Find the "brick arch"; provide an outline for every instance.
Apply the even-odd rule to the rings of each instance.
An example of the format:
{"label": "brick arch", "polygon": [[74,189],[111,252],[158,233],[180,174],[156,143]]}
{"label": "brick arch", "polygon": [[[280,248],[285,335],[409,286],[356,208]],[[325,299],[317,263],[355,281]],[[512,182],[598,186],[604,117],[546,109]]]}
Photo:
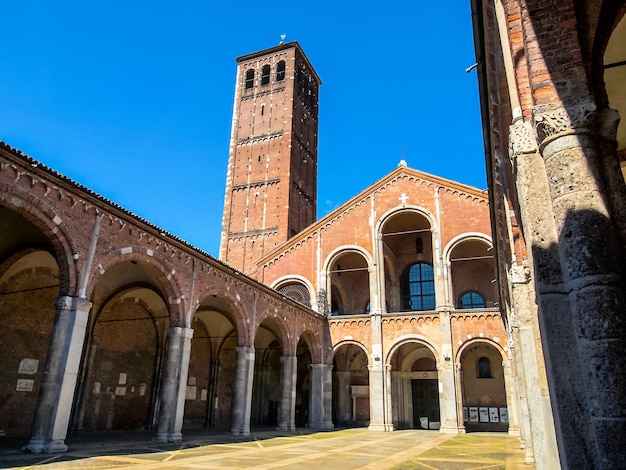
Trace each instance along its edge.
{"label": "brick arch", "polygon": [[392,208],[380,217],[376,224],[375,232],[379,238],[382,234],[382,230],[384,226],[391,218],[404,212],[408,213],[411,212],[422,216],[428,220],[431,230],[433,234],[439,231],[439,227],[437,225],[435,216],[431,212],[424,208],[419,206],[406,204],[405,206]]}
{"label": "brick arch", "polygon": [[[106,272],[115,265],[127,261],[136,261],[144,263],[154,267],[157,274],[158,286],[163,290],[162,294],[167,305],[170,317],[170,322],[172,326],[183,326],[184,322],[184,303],[180,285],[178,283],[175,276],[168,278],[173,269],[168,264],[166,260],[155,253],[155,256],[149,256],[145,254],[137,247],[133,247],[133,252],[121,254],[118,249],[116,254],[106,254],[97,258],[102,269],[97,269],[93,272],[87,287],[86,294],[87,298],[90,298],[95,288]],[[175,301],[180,299],[179,304]]]}
{"label": "brick arch", "polygon": [[406,344],[413,343],[420,343],[430,350],[434,357],[438,367],[440,364],[441,353],[439,351],[429,338],[420,334],[411,334],[407,335],[404,335],[396,339],[388,350],[387,355],[383,350],[383,355],[385,355],[384,361],[384,365],[391,366],[391,359],[395,352],[401,347]]}
{"label": "brick arch", "polygon": [[370,352],[366,345],[362,342],[354,340],[343,340],[333,345],[331,353],[328,356],[327,363],[332,364],[336,353],[341,347],[346,346],[353,345],[360,348],[365,354],[369,362]]}
{"label": "brick arch", "polygon": [[460,244],[467,241],[477,241],[482,242],[489,246],[489,247],[493,247],[493,243],[491,237],[485,234],[478,232],[466,232],[458,235],[448,242],[446,246],[443,251],[443,257],[445,262],[448,263],[450,262],[450,255],[453,250]]}
{"label": "brick arch", "polygon": [[334,249],[329,253],[324,262],[322,268],[323,272],[328,272],[334,261],[343,255],[347,253],[356,253],[362,256],[367,263],[368,269],[372,268],[374,261],[372,255],[364,248],[358,245],[342,245]]}
{"label": "brick arch", "polygon": [[196,313],[197,309],[204,299],[214,296],[225,301],[230,308],[230,316],[228,317],[234,325],[237,335],[237,342],[238,346],[252,346],[248,324],[244,319],[250,318],[246,303],[238,301],[235,295],[231,291],[214,289],[205,291],[202,295],[197,297],[199,299],[194,306],[192,320]]}
{"label": "brick arch", "polygon": [[306,328],[302,331],[301,331],[297,338],[296,344],[296,348],[300,340],[305,341],[311,355],[311,360],[313,364],[317,364],[322,362],[322,340],[316,335],[314,331],[309,328]]}
{"label": "brick arch", "polygon": [[479,343],[488,345],[493,347],[499,352],[502,357],[502,361],[508,361],[507,355],[503,347],[498,343],[489,338],[483,338],[480,337],[476,338],[467,339],[457,350],[455,356],[455,363],[460,364],[461,362],[461,358],[466,349],[474,345]]}
{"label": "brick arch", "polygon": [[54,251],[53,255],[59,268],[59,274],[60,286],[59,295],[78,296],[78,268],[74,260],[74,254],[81,252],[77,248],[76,243],[65,230],[62,223],[57,225],[54,220],[58,215],[47,202],[29,193],[19,186],[4,182],[0,184],[0,204],[25,218],[43,232],[50,241]]}
{"label": "brick arch", "polygon": [[295,346],[293,341],[292,341],[285,321],[289,321],[289,319],[285,320],[280,315],[280,313],[275,312],[271,312],[269,307],[264,314],[258,320],[253,332],[252,344],[254,344],[254,339],[262,323],[267,320],[271,322],[277,330],[278,336],[282,349],[282,354],[286,356],[295,356],[296,352],[297,342]]}

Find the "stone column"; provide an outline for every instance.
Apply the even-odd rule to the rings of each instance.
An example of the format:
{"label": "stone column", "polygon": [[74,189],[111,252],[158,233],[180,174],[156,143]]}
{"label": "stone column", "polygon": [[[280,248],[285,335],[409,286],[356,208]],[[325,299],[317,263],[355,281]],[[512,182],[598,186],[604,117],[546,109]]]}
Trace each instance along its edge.
{"label": "stone column", "polygon": [[236,378],[235,376],[234,391],[232,405],[232,413],[231,434],[246,436],[250,434],[250,422],[253,380],[254,374],[255,352],[254,347],[242,346],[238,346],[237,351]]}
{"label": "stone column", "polygon": [[463,410],[464,401],[463,394],[463,389],[462,380],[463,380],[461,367],[461,363],[453,363],[452,365],[454,377],[454,382],[456,398],[456,410],[458,422],[458,433],[463,434],[467,431],[464,425]]}
{"label": "stone column", "polygon": [[370,419],[369,430],[386,430],[385,411],[385,401],[386,397],[385,384],[385,373],[383,365],[382,350],[382,316],[379,314],[371,314],[372,332],[372,353],[369,359],[369,364],[368,366],[369,372]]}
{"label": "stone column", "polygon": [[438,382],[440,389],[440,413],[441,419],[440,430],[442,433],[455,434],[459,434],[463,432],[461,423],[462,417],[458,415],[458,408],[457,403],[454,370],[452,361],[445,361],[438,369]]}
{"label": "stone column", "polygon": [[[544,162],[540,155],[534,132],[529,122],[519,121],[510,127],[510,155],[514,162],[517,173],[517,186],[526,241],[533,249],[529,253],[532,262],[530,266],[514,264],[509,271],[512,303],[512,316],[510,320],[513,327],[512,335],[518,379],[518,393],[520,398],[519,421],[521,436],[525,450],[527,463],[535,463],[537,468],[558,468],[558,453],[552,412],[547,412],[541,401],[550,402],[544,357],[540,336],[539,315],[540,309],[559,324],[560,334],[553,337],[558,341],[571,327],[571,323],[567,321],[569,305],[562,287],[561,262],[558,255],[558,238],[554,220],[554,213],[550,204],[545,203],[550,200],[549,183]],[[562,369],[574,372],[578,368],[576,354],[567,354],[559,359]],[[528,327],[526,342],[520,340],[520,326]],[[544,396],[544,400],[528,397],[538,393]],[[541,233],[541,239],[532,238],[535,233]],[[533,282],[534,272],[538,278]],[[538,456],[535,460],[535,446]]]}
{"label": "stone column", "polygon": [[284,356],[280,358],[281,362],[281,396],[279,420],[277,430],[281,431],[292,432],[296,430],[295,421],[295,408],[296,394],[297,372],[297,356]]}
{"label": "stone column", "polygon": [[309,415],[309,428],[319,430],[329,430],[334,428],[332,420],[332,365],[322,363],[318,364],[311,364],[310,410]]}
{"label": "stone column", "polygon": [[44,452],[48,453],[63,452],[68,451],[65,443],[80,362],[91,303],[85,299],[67,296],[56,299],[56,314],[52,336],[48,351],[34,419],[31,439],[23,450],[36,453]]}
{"label": "stone column", "polygon": [[461,432],[462,425],[461,421],[462,417],[458,415],[457,397],[455,383],[455,377],[453,365],[452,350],[451,319],[449,311],[440,311],[440,334],[442,357],[438,358],[438,381],[440,389],[440,432],[447,433],[457,434]]}
{"label": "stone column", "polygon": [[191,346],[191,340],[193,336],[193,328],[171,327],[168,333],[168,348],[161,390],[160,405],[157,434],[155,440],[162,442],[182,442],[182,428]]}

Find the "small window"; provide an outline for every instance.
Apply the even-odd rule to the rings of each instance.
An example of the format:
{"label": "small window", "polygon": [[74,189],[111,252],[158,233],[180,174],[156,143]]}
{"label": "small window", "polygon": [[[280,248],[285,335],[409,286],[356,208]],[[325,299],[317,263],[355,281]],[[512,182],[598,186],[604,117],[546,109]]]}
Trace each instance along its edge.
{"label": "small window", "polygon": [[485,308],[485,300],[483,296],[479,293],[475,291],[468,291],[461,295],[459,303],[459,308],[464,309]]}
{"label": "small window", "polygon": [[249,89],[253,88],[254,84],[254,70],[250,69],[246,71],[245,88],[245,89]]}
{"label": "small window", "polygon": [[416,253],[419,254],[424,254],[423,239],[421,236],[416,238]]}
{"label": "small window", "polygon": [[261,85],[268,85],[270,82],[270,65],[265,65],[262,67],[261,78]]}
{"label": "small window", "polygon": [[282,60],[278,62],[276,70],[276,81],[283,81],[285,78],[285,62],[286,61]]}
{"label": "small window", "polygon": [[479,358],[478,363],[478,378],[492,378],[491,364],[489,358],[483,356]]}

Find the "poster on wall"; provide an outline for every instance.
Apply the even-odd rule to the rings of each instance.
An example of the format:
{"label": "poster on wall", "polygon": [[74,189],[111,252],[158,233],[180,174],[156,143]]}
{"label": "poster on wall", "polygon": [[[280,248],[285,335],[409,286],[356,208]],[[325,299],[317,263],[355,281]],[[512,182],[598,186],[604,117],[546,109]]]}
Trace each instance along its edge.
{"label": "poster on wall", "polygon": [[498,423],[499,421],[499,412],[498,408],[494,407],[490,407],[489,410],[489,421],[492,423]]}
{"label": "poster on wall", "polygon": [[478,408],[476,407],[469,407],[469,418],[470,422],[477,422],[479,421],[478,412]]}
{"label": "poster on wall", "polygon": [[480,407],[479,410],[480,422],[489,422],[489,412],[487,407]]}
{"label": "poster on wall", "polygon": [[500,421],[503,423],[507,423],[509,422],[508,417],[508,408],[506,407],[501,407],[500,410]]}
{"label": "poster on wall", "polygon": [[463,407],[463,420],[464,422],[468,422],[469,420],[468,409],[467,407]]}

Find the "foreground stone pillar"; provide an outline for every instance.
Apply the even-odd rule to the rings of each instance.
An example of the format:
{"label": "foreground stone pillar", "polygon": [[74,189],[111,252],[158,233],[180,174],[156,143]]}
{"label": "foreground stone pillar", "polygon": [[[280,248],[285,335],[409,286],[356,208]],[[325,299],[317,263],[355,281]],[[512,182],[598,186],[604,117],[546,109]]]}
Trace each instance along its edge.
{"label": "foreground stone pillar", "polygon": [[[523,202],[525,192],[532,194],[537,188],[544,196],[538,205],[522,206],[524,229],[531,246],[547,372],[551,390],[562,467],[591,468],[613,468],[626,462],[626,450],[621,441],[626,433],[626,391],[623,380],[615,379],[626,376],[626,323],[621,320],[626,307],[624,288],[624,262],[625,248],[619,243],[623,215],[608,203],[610,199],[598,152],[598,126],[603,124],[596,119],[596,106],[591,98],[582,96],[564,105],[556,103],[535,106],[532,110],[532,121],[539,146],[540,160],[529,153],[528,158],[536,161],[527,175],[528,190],[522,187],[518,176],[518,191]],[[534,405],[529,394],[529,407]],[[540,463],[536,451],[535,462]]]}
{"label": "foreground stone pillar", "polygon": [[56,305],[57,311],[50,345],[48,351],[34,419],[31,439],[23,450],[35,453],[51,453],[68,451],[65,443],[80,362],[91,303],[88,300],[67,296],[57,298]]}
{"label": "foreground stone pillar", "polygon": [[310,408],[309,421],[309,428],[319,430],[329,430],[334,428],[332,420],[332,365],[323,364],[311,364]]}
{"label": "foreground stone pillar", "polygon": [[232,413],[231,434],[246,436],[250,434],[250,425],[252,394],[253,379],[254,375],[255,352],[254,347],[242,346],[237,346],[237,357],[236,372],[232,405]]}
{"label": "foreground stone pillar", "polygon": [[168,333],[169,337],[166,361],[161,391],[160,409],[158,423],[158,430],[155,440],[162,442],[182,442],[182,427],[191,345],[191,340],[193,336],[193,328],[171,327]]}
{"label": "foreground stone pillar", "polygon": [[280,358],[281,360],[281,396],[279,420],[277,430],[281,431],[292,432],[296,430],[295,421],[296,382],[297,366],[297,356],[284,356]]}

